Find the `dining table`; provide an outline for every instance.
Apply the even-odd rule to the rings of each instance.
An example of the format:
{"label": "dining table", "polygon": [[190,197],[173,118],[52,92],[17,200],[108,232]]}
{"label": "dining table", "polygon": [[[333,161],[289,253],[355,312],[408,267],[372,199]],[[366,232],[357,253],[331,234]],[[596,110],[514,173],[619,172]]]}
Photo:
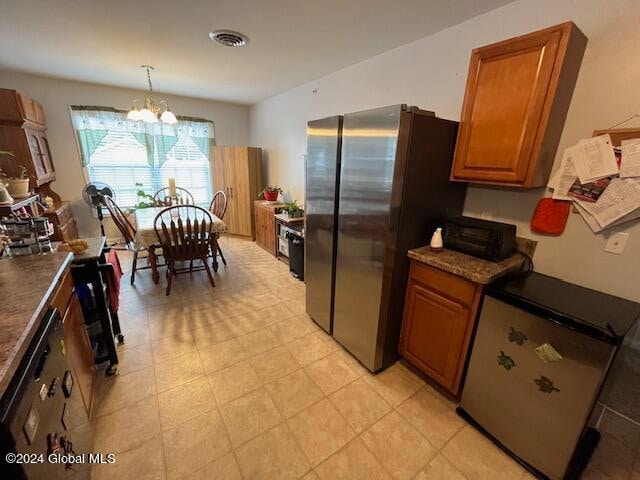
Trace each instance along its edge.
{"label": "dining table", "polygon": [[[134,237],[137,248],[147,248],[149,264],[151,268],[153,282],[157,284],[159,281],[159,277],[157,255],[156,249],[159,248],[159,240],[154,227],[154,222],[157,215],[168,207],[153,207],[135,210],[135,224],[136,232]],[[218,269],[217,256],[217,239],[219,235],[227,230],[226,224],[210,211],[213,239],[212,240],[215,250],[212,247],[212,265],[215,272]],[[210,224],[206,216],[205,218],[207,225]]]}

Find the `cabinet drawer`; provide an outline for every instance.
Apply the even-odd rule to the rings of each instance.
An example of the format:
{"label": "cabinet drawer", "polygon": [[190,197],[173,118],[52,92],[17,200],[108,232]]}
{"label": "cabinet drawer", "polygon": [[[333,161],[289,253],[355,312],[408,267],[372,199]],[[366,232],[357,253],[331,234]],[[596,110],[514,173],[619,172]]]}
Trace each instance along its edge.
{"label": "cabinet drawer", "polygon": [[59,209],[56,213],[57,222],[60,226],[61,225],[66,223],[72,219],[72,214],[71,210],[68,206],[63,209]]}
{"label": "cabinet drawer", "polygon": [[414,260],[411,264],[411,270],[410,275],[412,280],[419,282],[426,285],[432,290],[436,290],[444,296],[455,300],[465,305],[470,306],[474,298],[476,287],[474,283],[462,278],[427,265],[421,263]]}

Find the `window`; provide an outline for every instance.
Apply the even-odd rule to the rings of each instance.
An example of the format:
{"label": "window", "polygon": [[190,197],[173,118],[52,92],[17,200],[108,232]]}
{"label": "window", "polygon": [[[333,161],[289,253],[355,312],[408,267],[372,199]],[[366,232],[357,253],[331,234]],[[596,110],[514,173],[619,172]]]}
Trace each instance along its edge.
{"label": "window", "polygon": [[72,115],[78,138],[83,162],[90,181],[107,183],[115,190],[117,203],[122,207],[130,207],[136,203],[136,183],[142,183],[146,193],[152,195],[158,190],[168,185],[168,177],[174,177],[178,186],[185,188],[193,194],[196,203],[208,203],[212,197],[212,185],[210,172],[209,147],[214,140],[212,122],[204,121],[180,120],[176,126],[157,124],[140,124],[126,119],[126,113],[104,109],[86,109],[89,107],[72,107]]}

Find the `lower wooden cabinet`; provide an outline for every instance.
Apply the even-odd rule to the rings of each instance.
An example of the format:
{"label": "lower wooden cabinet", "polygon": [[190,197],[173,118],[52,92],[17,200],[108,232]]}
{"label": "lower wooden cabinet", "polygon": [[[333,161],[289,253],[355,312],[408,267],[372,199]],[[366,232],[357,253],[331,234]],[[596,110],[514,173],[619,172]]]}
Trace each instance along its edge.
{"label": "lower wooden cabinet", "polygon": [[95,359],[86,328],[81,306],[74,290],[74,285],[71,272],[68,268],[59,284],[50,304],[52,308],[56,308],[62,317],[63,333],[66,354],[72,369],[73,376],[76,386],[80,390],[87,416],[90,417],[93,403],[97,370],[95,364]]}
{"label": "lower wooden cabinet", "polygon": [[96,369],[94,356],[88,336],[81,307],[75,294],[71,296],[67,309],[63,318],[63,331],[66,347],[68,357],[75,374],[74,376],[82,394],[83,402],[88,415],[90,415],[93,403],[94,385],[96,378]]}
{"label": "lower wooden cabinet", "polygon": [[472,332],[482,291],[483,286],[413,260],[407,290],[399,350],[401,355],[452,394],[458,395],[459,390]]}
{"label": "lower wooden cabinet", "polygon": [[260,200],[255,202],[254,210],[255,214],[256,243],[275,257],[277,252],[276,235],[275,214],[280,213],[282,209],[283,204],[265,202]]}

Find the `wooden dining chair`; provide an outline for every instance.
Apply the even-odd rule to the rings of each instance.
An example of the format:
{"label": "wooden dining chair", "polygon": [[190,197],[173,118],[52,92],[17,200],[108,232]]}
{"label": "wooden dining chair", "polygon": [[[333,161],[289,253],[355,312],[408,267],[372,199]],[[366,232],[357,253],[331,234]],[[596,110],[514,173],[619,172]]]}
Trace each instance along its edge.
{"label": "wooden dining chair", "polygon": [[[214,195],[209,207],[209,211],[221,220],[223,220],[227,207],[227,196],[225,192],[221,191],[217,191]],[[221,249],[218,240],[220,235],[217,231],[214,235],[216,240],[214,247],[212,244],[212,250],[212,255],[219,255],[222,261],[225,266],[227,265],[223,253]],[[214,249],[218,251],[213,251]]]}
{"label": "wooden dining chair", "polygon": [[[157,214],[154,220],[154,228],[163,252],[168,271],[166,295],[170,294],[174,277],[181,273],[194,271],[192,262],[199,259],[202,263],[202,267],[194,270],[205,270],[212,286],[216,286],[207,261],[212,235],[212,217],[206,209],[193,205],[176,205],[167,208]],[[190,267],[177,267],[175,262],[183,262],[190,261]]]}
{"label": "wooden dining chair", "polygon": [[[172,201],[169,195],[169,187],[165,187],[160,189],[154,194],[153,198],[154,206],[159,207],[172,206]],[[180,187],[176,187],[177,205],[195,205],[194,197],[187,189]]]}
{"label": "wooden dining chair", "polygon": [[136,270],[151,268],[148,266],[142,267],[138,267],[139,252],[145,252],[146,248],[137,245],[135,239],[136,233],[136,229],[131,223],[124,213],[110,196],[104,196],[104,201],[107,208],[114,223],[122,235],[124,239],[127,249],[133,251],[133,259],[130,280],[130,284],[133,285],[135,281]]}

